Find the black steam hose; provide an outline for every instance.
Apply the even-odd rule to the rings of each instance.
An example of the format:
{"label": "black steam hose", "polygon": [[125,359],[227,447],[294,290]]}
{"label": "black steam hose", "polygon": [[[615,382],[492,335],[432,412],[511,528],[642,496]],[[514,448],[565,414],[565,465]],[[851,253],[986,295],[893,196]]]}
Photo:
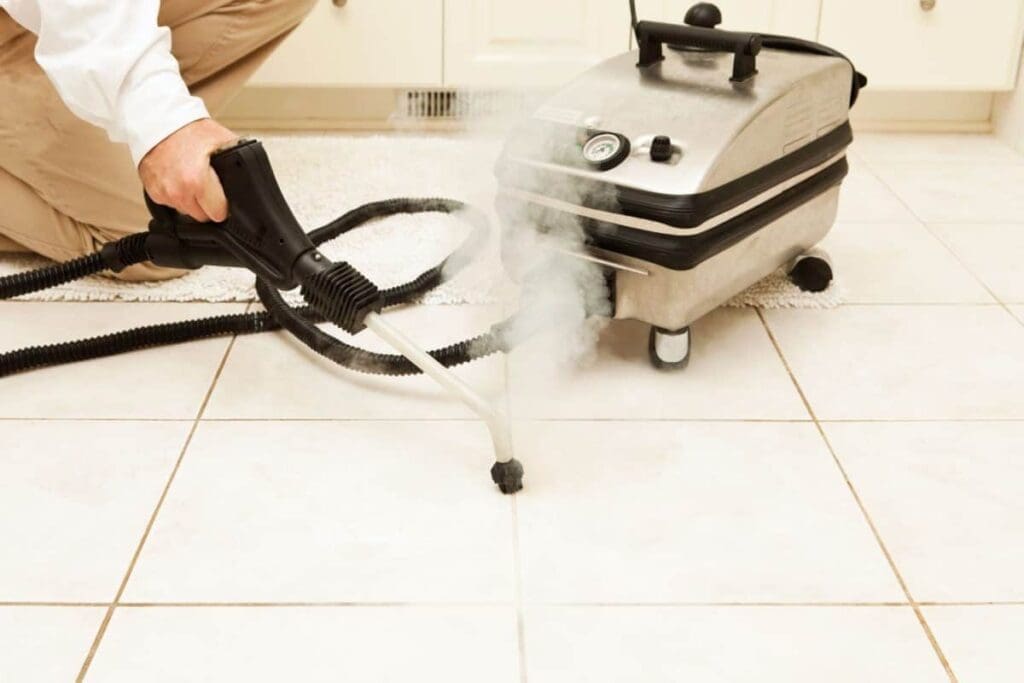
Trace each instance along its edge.
{"label": "black steam hose", "polygon": [[[285,328],[318,353],[347,368],[364,373],[390,375],[412,375],[421,372],[402,356],[369,352],[341,341],[317,328],[325,319],[310,306],[291,307],[273,286],[257,277],[257,291],[267,311],[205,318],[137,328],[81,340],[26,348],[0,354],[0,377],[35,369],[126,353],[132,351],[222,336],[254,334]],[[473,226],[470,235],[450,256],[410,281],[383,291],[382,298],[385,308],[405,303],[435,288],[465,265],[487,239],[488,223],[483,214],[459,201],[446,199],[392,199],[358,207],[311,233],[309,237],[317,246],[377,219],[400,214],[434,212],[457,213]],[[146,233],[139,233],[107,245],[101,252],[53,266],[0,278],[0,301],[46,289],[107,270],[118,270],[150,260],[146,250]],[[493,332],[431,352],[432,356],[447,367],[463,364],[502,350]]]}
{"label": "black steam hose", "polygon": [[[446,269],[456,273],[481,246],[487,235],[487,219],[482,213],[460,202],[443,199],[414,200],[406,199],[393,199],[361,206],[329,224],[310,233],[310,240],[317,245],[335,238],[377,217],[403,213],[438,212],[450,213],[457,212],[474,227],[470,236],[450,255],[438,265],[422,273],[412,281],[384,291],[382,295],[385,306],[398,305],[436,287],[443,281]],[[348,344],[321,330],[308,317],[309,308],[293,308],[286,303],[278,290],[264,280],[257,278],[256,288],[259,298],[277,322],[312,350],[342,366],[366,374],[401,376],[420,374],[420,369],[402,355],[371,352]],[[456,367],[502,350],[494,331],[433,351],[429,354],[446,367]]]}

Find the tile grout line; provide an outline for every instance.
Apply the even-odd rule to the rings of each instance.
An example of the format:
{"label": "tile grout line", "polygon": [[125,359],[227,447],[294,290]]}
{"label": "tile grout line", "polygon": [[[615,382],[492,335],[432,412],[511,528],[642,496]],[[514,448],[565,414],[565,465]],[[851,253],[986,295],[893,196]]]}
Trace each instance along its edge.
{"label": "tile grout line", "polygon": [[67,602],[55,601],[0,601],[0,608],[23,607],[36,607],[45,608],[49,607],[62,608],[79,608],[108,607],[113,603],[107,602],[77,602],[71,601]]}
{"label": "tile grout line", "polygon": [[[537,417],[533,418],[515,418],[516,422],[535,424],[552,423],[670,423],[676,424],[705,423],[799,424],[813,423],[812,418],[671,418],[653,417],[631,418],[597,418],[581,417],[547,418]],[[240,424],[257,423],[340,423],[475,424],[479,421],[473,418],[382,418],[203,418],[202,423],[236,423]],[[1015,423],[1024,422],[1024,417],[947,417],[943,418],[835,418],[817,420],[823,424],[866,423]],[[7,422],[34,423],[38,422],[73,423],[137,423],[190,424],[195,419],[107,418],[0,418],[0,423]]]}
{"label": "tile grout line", "polygon": [[[993,299],[1012,319],[1024,327],[1024,320],[1015,315],[1008,303],[995,293],[973,268],[955,251],[949,243],[933,230],[932,225],[951,225],[966,224],[961,222],[927,221],[920,217],[898,192],[880,175],[870,161],[864,160],[865,169],[891,193],[904,208],[919,222],[930,235],[940,243],[943,247],[960,265]],[[976,225],[987,225],[1004,224],[1004,222],[995,223],[987,222],[966,223]]]}
{"label": "tile grout line", "polygon": [[904,578],[898,568],[892,555],[881,536],[862,499],[856,490],[848,474],[802,388],[782,350],[762,310],[757,308],[757,313],[768,336],[788,374],[830,455],[844,480],[853,498],[877,543],[925,634],[947,675],[951,683],[958,683],[958,679],[942,649],[920,606],[914,599]]}
{"label": "tile grout line", "polygon": [[159,513],[179,470],[188,449],[191,444],[215,388],[237,339],[237,335],[233,335],[227,346],[190,428],[166,483],[149,518],[140,540],[131,559],[113,600],[109,605],[76,679],[77,683],[84,681],[93,660],[134,569]]}
{"label": "tile grout line", "polygon": [[1024,322],[1015,315],[1009,304],[1004,301],[974,270],[953,248],[950,244],[932,229],[931,224],[924,222],[923,224],[925,228],[934,238],[940,242],[947,251],[975,280],[995,301],[1013,320],[1017,321],[1020,325],[1024,326]]}
{"label": "tile grout line", "polygon": [[510,504],[512,515],[513,529],[512,529],[514,573],[514,601],[516,616],[517,647],[520,683],[527,683],[528,679],[527,668],[527,657],[525,635],[525,622],[523,594],[521,551],[519,528],[518,501],[517,496],[513,495]]}
{"label": "tile grout line", "polygon": [[[521,549],[519,527],[518,495],[511,495],[510,508],[512,523],[513,563],[514,587],[514,602],[516,617],[516,629],[517,651],[520,683],[528,683],[525,631],[525,618],[523,606],[523,591]],[[511,430],[513,424],[512,413],[511,372],[508,354],[504,354],[502,366],[503,386],[502,397],[504,404],[505,417]],[[515,448],[515,441],[513,437],[513,451]]]}
{"label": "tile grout line", "polygon": [[[280,602],[121,602],[116,603],[118,609],[282,609],[304,608],[327,609],[364,608],[425,608],[514,607],[516,603],[499,601],[469,602]],[[882,608],[903,608],[912,606],[908,601],[880,601],[856,602],[834,601],[805,602],[793,601],[749,601],[613,602],[566,602],[552,601],[524,602],[523,607],[592,607],[630,609],[657,608]],[[0,601],[0,608],[108,608],[115,604],[110,602]],[[1024,607],[1024,600],[986,601],[917,601],[917,605],[925,607]]]}
{"label": "tile grout line", "polygon": [[[865,165],[868,172],[891,193],[897,200],[918,222],[957,262],[989,295],[1013,320],[1024,326],[1024,322],[1015,315],[1007,303],[1002,300],[961,256],[954,250],[950,244],[932,229],[932,225],[950,224],[955,225],[960,223],[944,223],[940,221],[934,222],[927,221],[917,214],[900,193],[894,188],[879,174],[871,163],[865,160]],[[994,225],[1002,223],[980,222],[976,225]]]}

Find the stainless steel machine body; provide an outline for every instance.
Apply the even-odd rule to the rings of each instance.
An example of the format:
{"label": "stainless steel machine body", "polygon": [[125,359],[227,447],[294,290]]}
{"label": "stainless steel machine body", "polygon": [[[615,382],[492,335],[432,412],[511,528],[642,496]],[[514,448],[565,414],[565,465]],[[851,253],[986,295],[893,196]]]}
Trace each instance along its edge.
{"label": "stainless steel machine body", "polygon": [[809,251],[827,234],[835,220],[840,186],[847,172],[845,151],[852,139],[848,116],[859,76],[845,58],[783,49],[758,49],[755,73],[736,81],[739,55],[689,46],[666,50],[662,60],[644,65],[644,53],[630,52],[600,63],[554,95],[510,136],[498,166],[500,214],[512,239],[518,229],[578,231],[586,256],[606,262],[614,278],[614,318],[641,320],[664,332],[679,331],[746,288]]}

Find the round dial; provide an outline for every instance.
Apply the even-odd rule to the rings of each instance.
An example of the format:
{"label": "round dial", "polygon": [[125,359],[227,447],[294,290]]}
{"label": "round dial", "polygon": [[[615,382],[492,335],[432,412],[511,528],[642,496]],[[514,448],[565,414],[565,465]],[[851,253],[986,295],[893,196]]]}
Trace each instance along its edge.
{"label": "round dial", "polygon": [[583,149],[583,155],[586,160],[592,164],[601,165],[615,158],[622,151],[623,141],[619,136],[609,133],[602,133],[588,140]]}
{"label": "round dial", "polygon": [[619,165],[629,156],[631,145],[627,138],[619,134],[606,132],[600,132],[593,135],[583,146],[582,155],[585,161],[600,171],[607,171]]}

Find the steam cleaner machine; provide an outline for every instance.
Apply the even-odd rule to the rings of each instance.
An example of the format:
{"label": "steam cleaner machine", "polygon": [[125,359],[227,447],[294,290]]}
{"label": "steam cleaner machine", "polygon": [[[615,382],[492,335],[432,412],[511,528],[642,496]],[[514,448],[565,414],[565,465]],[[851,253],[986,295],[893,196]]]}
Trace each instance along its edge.
{"label": "steam cleaner machine", "polygon": [[[649,354],[658,369],[682,369],[690,358],[690,324],[751,285],[783,267],[798,287],[812,292],[827,289],[833,274],[826,256],[814,249],[835,222],[840,186],[847,173],[846,149],[853,140],[848,114],[866,80],[841,53],[816,43],[791,37],[717,29],[723,18],[716,6],[701,2],[688,11],[685,25],[639,21],[630,2],[637,50],[601,62],[551,97],[510,134],[496,168],[503,243],[523,229],[556,236],[565,230],[579,236],[579,248],[567,256],[599,265],[609,286],[608,315],[651,324]],[[384,318],[385,309],[411,302],[456,274],[491,238],[485,213],[452,199],[392,199],[361,206],[306,234],[286,202],[262,144],[246,139],[210,157],[228,198],[230,216],[222,223],[199,223],[145,197],[152,219],[147,230],[105,245],[99,252],[61,264],[0,278],[0,299],[11,299],[105,271],[117,272],[144,261],[163,267],[195,269],[210,265],[246,268],[256,275],[256,291],[266,311],[148,326],[80,340],[0,353],[0,377],[35,369],[212,337],[286,330],[315,352],[354,372],[395,376],[426,374],[480,415],[490,431],[495,458],[490,477],[504,494],[522,489],[524,469],[514,455],[509,421],[503,411],[464,382],[451,368],[510,349],[505,332],[516,316],[471,339],[427,352]],[[405,284],[383,290],[348,263],[330,261],[319,249],[325,242],[389,215],[448,212],[469,223],[469,235],[451,255]],[[368,328],[398,352],[389,355],[357,348],[320,328],[327,321],[354,335]],[[290,306],[280,292],[298,288],[306,305]],[[516,265],[509,256],[505,267],[515,276]]]}

